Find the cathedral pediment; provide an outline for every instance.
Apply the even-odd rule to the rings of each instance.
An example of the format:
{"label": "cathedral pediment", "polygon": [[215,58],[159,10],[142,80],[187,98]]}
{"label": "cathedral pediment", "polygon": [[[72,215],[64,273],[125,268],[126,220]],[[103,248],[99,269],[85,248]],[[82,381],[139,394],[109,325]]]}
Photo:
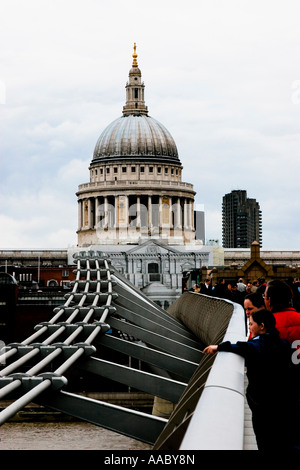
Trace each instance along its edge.
{"label": "cathedral pediment", "polygon": [[127,251],[127,254],[138,255],[164,255],[170,253],[174,254],[178,254],[179,252],[173,248],[162,243],[156,240],[148,240],[140,245],[135,246],[131,249]]}

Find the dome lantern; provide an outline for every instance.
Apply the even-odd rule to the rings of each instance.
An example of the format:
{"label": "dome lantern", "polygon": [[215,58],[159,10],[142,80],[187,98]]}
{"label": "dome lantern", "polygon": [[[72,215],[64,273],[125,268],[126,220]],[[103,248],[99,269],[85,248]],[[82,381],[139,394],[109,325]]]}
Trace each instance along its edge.
{"label": "dome lantern", "polygon": [[141,82],[141,72],[138,67],[137,58],[136,47],[136,43],[134,43],[134,50],[132,67],[129,72],[129,80],[126,85],[126,103],[123,109],[123,116],[134,115],[139,115],[144,114],[148,115],[148,110],[144,100],[144,83]]}
{"label": "dome lantern", "polygon": [[135,161],[151,161],[164,164],[171,164],[182,167],[178,155],[177,147],[173,138],[167,129],[159,122],[148,115],[148,110],[144,100],[144,84],[141,79],[142,75],[137,62],[136,44],[134,44],[133,62],[129,74],[129,79],[126,84],[126,102],[123,108],[123,116],[118,118],[106,127],[100,136],[95,146],[93,158],[91,164],[93,166],[107,162],[128,160]]}

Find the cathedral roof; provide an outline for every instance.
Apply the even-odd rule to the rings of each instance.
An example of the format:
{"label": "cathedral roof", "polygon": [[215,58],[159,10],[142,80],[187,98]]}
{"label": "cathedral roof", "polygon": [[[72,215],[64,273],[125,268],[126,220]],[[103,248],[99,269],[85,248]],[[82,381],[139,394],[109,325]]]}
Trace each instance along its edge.
{"label": "cathedral roof", "polygon": [[126,159],[137,160],[157,160],[169,163],[180,164],[176,145],[170,133],[161,123],[149,116],[145,115],[130,115],[120,117],[107,126],[98,139],[94,152],[93,163],[97,163],[104,160],[122,160]]}
{"label": "cathedral roof", "polygon": [[173,138],[168,130],[159,122],[148,115],[148,109],[144,101],[144,83],[141,82],[141,72],[138,66],[137,61],[136,46],[134,45],[133,63],[129,73],[129,80],[126,85],[126,103],[123,109],[123,115],[115,120],[106,127],[100,136],[95,146],[93,158],[91,164],[97,164],[112,161],[124,160],[143,161],[159,163],[181,165],[178,155],[177,147]]}

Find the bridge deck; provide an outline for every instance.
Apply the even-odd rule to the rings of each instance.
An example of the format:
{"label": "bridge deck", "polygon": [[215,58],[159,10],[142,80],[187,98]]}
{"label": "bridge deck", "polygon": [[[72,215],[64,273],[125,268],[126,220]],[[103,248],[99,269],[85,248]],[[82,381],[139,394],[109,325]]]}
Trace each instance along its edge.
{"label": "bridge deck", "polygon": [[[244,429],[244,450],[257,450],[257,447],[255,435],[253,430],[252,421],[252,414],[250,409],[249,408],[246,397],[246,393],[245,395],[245,408]],[[245,392],[248,383],[246,375],[245,376]]]}

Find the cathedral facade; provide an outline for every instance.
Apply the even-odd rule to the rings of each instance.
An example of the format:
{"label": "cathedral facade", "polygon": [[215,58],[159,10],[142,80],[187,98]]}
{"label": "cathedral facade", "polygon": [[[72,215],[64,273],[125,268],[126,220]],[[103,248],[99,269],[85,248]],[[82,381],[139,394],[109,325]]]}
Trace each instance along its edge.
{"label": "cathedral facade", "polygon": [[90,249],[107,253],[115,267],[137,286],[155,300],[164,305],[164,299],[171,303],[182,293],[182,273],[190,269],[214,264],[213,255],[214,247],[205,247],[202,240],[195,240],[194,211],[194,200],[195,192],[191,183],[182,182],[182,166],[175,141],[165,126],[149,115],[144,96],[145,87],[137,60],[136,45],[134,45],[133,61],[126,87],[126,100],[121,117],[117,118],[104,129],[96,143],[89,169],[90,173],[90,181],[79,186],[77,194],[78,202],[78,249]]}

